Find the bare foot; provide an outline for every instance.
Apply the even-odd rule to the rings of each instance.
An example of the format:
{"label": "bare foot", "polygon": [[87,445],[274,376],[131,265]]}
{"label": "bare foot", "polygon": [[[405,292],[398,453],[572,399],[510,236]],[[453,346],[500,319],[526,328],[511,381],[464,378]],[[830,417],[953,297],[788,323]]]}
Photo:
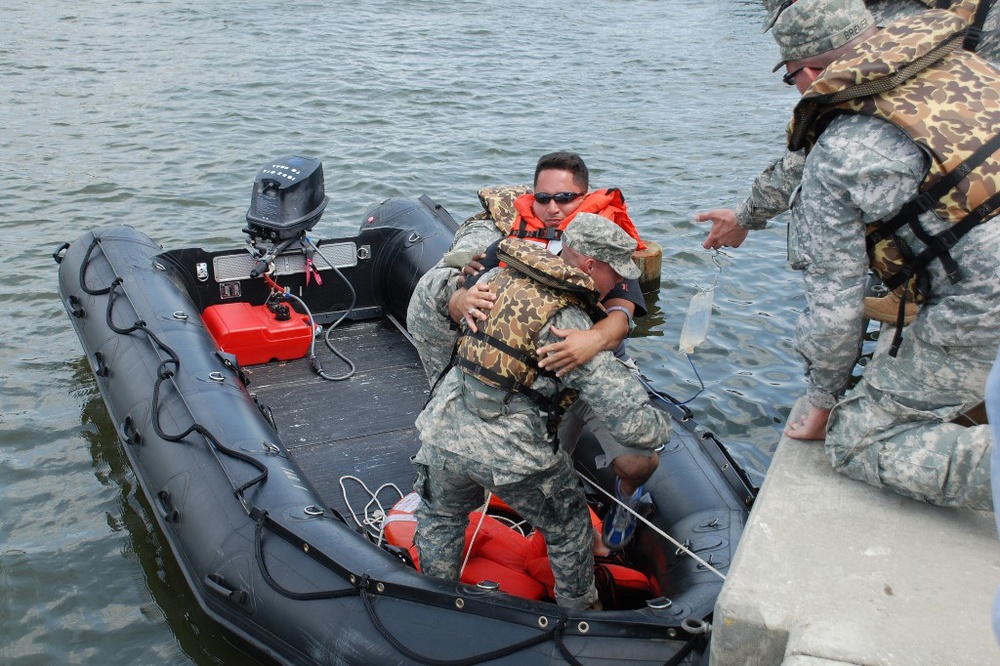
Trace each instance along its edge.
{"label": "bare foot", "polygon": [[830,410],[820,409],[810,406],[809,410],[806,415],[798,419],[788,422],[784,430],[784,434],[790,438],[801,440],[824,440],[826,435],[826,428]]}

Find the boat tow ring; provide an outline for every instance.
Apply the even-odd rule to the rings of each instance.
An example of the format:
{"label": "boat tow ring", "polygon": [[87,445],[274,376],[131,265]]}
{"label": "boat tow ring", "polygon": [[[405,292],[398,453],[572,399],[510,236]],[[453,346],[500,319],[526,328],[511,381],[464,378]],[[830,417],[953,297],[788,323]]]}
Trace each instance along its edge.
{"label": "boat tow ring", "polygon": [[711,632],[711,624],[697,618],[688,617],[683,620],[681,624],[681,628],[688,633],[693,635],[708,634]]}

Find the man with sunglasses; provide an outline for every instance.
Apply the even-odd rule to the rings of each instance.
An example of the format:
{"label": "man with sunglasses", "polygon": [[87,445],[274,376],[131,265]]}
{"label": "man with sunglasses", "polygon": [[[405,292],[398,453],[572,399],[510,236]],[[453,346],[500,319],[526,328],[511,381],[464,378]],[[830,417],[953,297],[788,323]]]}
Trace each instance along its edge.
{"label": "man with sunglasses", "polygon": [[[825,439],[825,450],[834,468],[850,477],[932,504],[991,510],[989,459],[992,442],[989,426],[964,421],[963,414],[982,402],[985,382],[1000,340],[1000,160],[1000,72],[973,53],[954,47],[963,40],[967,24],[954,13],[935,9],[878,29],[862,0],[799,0],[783,3],[770,13],[767,26],[782,50],[779,67],[802,94],[788,131],[788,149],[804,151],[801,180],[790,202],[789,261],[803,273],[807,306],[796,325],[795,347],[805,361],[808,407],[804,417],[786,425],[785,435],[798,439]],[[876,349],[858,384],[847,390],[861,336],[866,270],[884,270],[875,263],[881,242],[889,240],[902,259],[902,269],[882,276],[889,287],[915,284],[926,301],[903,337],[898,326],[884,326]]]}
{"label": "man with sunglasses", "polygon": [[[478,275],[499,264],[495,247],[503,237],[520,238],[543,244],[556,255],[562,250],[562,232],[579,213],[594,213],[611,220],[635,240],[639,249],[644,247],[627,212],[624,199],[618,189],[589,190],[589,170],[580,155],[566,150],[543,155],[536,165],[533,188],[487,188],[478,193],[485,212],[466,220],[458,231],[450,253],[418,283],[407,314],[407,326],[416,343],[432,386],[449,366],[460,321],[475,333],[479,322],[485,321],[496,297],[486,285],[475,282]],[[609,315],[588,329],[552,329],[558,340],[539,349],[539,368],[558,377],[583,365],[602,350],[613,351],[621,361],[634,368],[625,348],[625,340],[634,328],[634,319],[647,313],[637,279],[620,279],[601,301]],[[622,503],[635,509],[644,495],[643,485],[659,465],[656,452],[621,446],[584,401],[577,401],[565,414],[560,425],[559,441],[572,454],[585,426],[591,430],[603,450],[595,462],[598,467],[612,466],[619,480],[615,488]],[[635,532],[636,518],[616,504],[605,518],[604,544],[613,549],[623,548]]]}

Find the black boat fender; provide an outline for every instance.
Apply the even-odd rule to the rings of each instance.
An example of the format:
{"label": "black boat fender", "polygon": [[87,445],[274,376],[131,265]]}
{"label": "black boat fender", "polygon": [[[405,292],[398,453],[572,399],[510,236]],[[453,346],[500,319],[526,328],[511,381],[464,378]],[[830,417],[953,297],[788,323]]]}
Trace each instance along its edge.
{"label": "black boat fender", "polygon": [[360,230],[380,230],[392,236],[384,242],[373,262],[372,273],[376,297],[383,307],[401,323],[405,322],[407,309],[411,295],[420,277],[435,264],[450,247],[458,224],[445,209],[425,195],[417,199],[388,199],[368,210]]}

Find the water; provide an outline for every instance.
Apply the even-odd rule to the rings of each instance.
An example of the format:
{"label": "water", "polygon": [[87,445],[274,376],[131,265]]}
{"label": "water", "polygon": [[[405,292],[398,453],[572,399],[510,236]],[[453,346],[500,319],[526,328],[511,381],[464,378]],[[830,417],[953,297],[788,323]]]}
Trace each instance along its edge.
{"label": "water", "polygon": [[4,92],[0,135],[6,270],[0,284],[2,356],[0,372],[0,662],[9,664],[76,663],[227,663],[245,660],[196,608],[127,467],[57,293],[52,251],[87,228],[125,222],[139,228],[167,247],[200,245],[215,249],[239,244],[253,176],[266,159],[294,152],[322,158],[331,202],[316,231],[322,236],[354,234],[367,206],[387,197],[429,194],[460,220],[477,211],[475,192],[482,185],[529,182],[538,155],[556,149],[575,149],[587,159],[595,186],[620,186],[641,233],[664,247],[663,281],[632,348],[646,375],[660,388],[686,399],[700,389],[698,378],[677,344],[689,298],[717,280],[711,327],[692,357],[706,387],[690,405],[761,479],[791,405],[804,388],[790,342],[794,318],[803,303],[798,276],[786,269],[783,225],[758,233],[719,264],[700,246],[707,228],[690,220],[696,210],[739,202],[760,166],[778,154],[794,93],[769,73],[777,48],[758,29],[764,13],[758,0],[688,3],[647,0],[561,1],[370,0],[363,3],[209,3],[181,0],[70,3],[40,0],[4,8],[0,52]]}

